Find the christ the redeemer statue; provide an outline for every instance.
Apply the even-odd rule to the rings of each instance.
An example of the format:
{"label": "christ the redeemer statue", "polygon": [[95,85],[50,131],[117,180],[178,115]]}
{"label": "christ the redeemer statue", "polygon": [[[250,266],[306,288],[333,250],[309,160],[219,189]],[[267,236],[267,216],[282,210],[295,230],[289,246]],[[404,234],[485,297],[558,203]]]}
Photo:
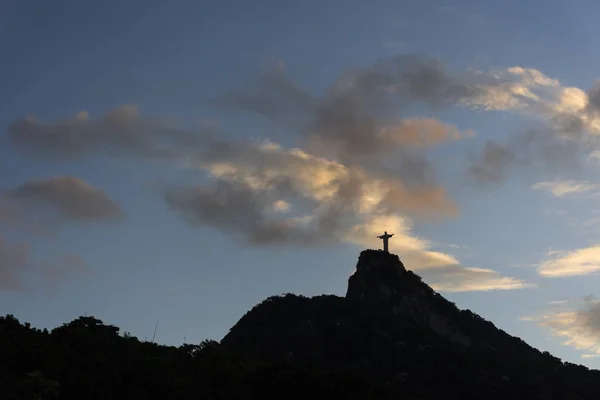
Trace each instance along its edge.
{"label": "christ the redeemer statue", "polygon": [[384,233],[384,235],[380,236],[378,236],[376,237],[383,240],[384,248],[384,252],[389,252],[388,249],[389,248],[388,245],[389,238],[390,238],[395,234],[388,234],[386,230]]}

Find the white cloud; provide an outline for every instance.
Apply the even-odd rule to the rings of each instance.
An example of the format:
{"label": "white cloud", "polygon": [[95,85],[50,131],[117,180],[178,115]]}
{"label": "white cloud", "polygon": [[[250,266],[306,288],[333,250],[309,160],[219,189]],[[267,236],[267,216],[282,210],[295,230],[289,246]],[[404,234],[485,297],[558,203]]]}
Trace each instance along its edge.
{"label": "white cloud", "polygon": [[277,200],[272,203],[272,207],[274,211],[280,213],[284,213],[289,211],[291,207],[289,203],[283,200]]}
{"label": "white cloud", "polygon": [[600,354],[582,354],[581,357],[583,359],[587,359],[596,358],[600,357]]}
{"label": "white cloud", "polygon": [[370,248],[377,248],[381,246],[380,239],[375,238],[384,230],[395,234],[390,240],[390,251],[399,254],[406,267],[413,270],[422,275],[431,287],[435,290],[443,292],[456,292],[502,290],[512,290],[533,287],[533,285],[512,277],[504,277],[496,271],[490,269],[469,267],[462,266],[459,260],[449,254],[432,250],[432,243],[422,238],[416,237],[411,231],[411,220],[397,215],[376,215],[369,218],[361,224],[353,227],[346,233],[345,240]]}
{"label": "white cloud", "polygon": [[592,161],[597,163],[600,162],[600,150],[594,150],[596,151],[592,151],[588,156],[588,160]]}
{"label": "white cloud", "polygon": [[491,79],[477,84],[479,91],[477,96],[463,100],[463,104],[473,107],[493,111],[518,111],[525,114],[550,120],[559,117],[568,117],[577,120],[588,130],[593,133],[600,133],[600,119],[595,115],[589,113],[588,106],[589,101],[587,93],[579,88],[562,86],[558,80],[550,77],[535,69],[517,66],[509,68],[484,72],[478,71],[478,75]]}
{"label": "white cloud", "polygon": [[600,356],[600,302],[592,296],[587,296],[578,300],[555,302],[546,310],[540,313],[540,315],[522,317],[521,320],[530,322],[534,322],[541,326],[550,330],[553,335],[564,339],[564,345],[573,347],[584,352],[581,356],[583,358],[594,358]]}
{"label": "white cloud", "polygon": [[583,193],[586,193],[598,188],[598,185],[587,181],[563,180],[558,180],[554,181],[549,181],[539,182],[533,185],[531,189],[538,190],[545,190],[557,197],[561,197],[568,195]]}
{"label": "white cloud", "polygon": [[564,216],[568,214],[568,211],[563,209],[544,209],[543,212],[545,215],[550,216]]}
{"label": "white cloud", "polygon": [[349,228],[344,235],[344,240],[369,248],[381,248],[381,240],[376,237],[386,231],[395,234],[390,240],[390,251],[398,253],[409,269],[419,270],[429,268],[461,264],[451,255],[430,250],[430,241],[414,236],[411,232],[412,222],[408,218],[397,215],[391,215],[382,214],[366,216],[360,223]]}
{"label": "white cloud", "polygon": [[538,265],[538,270],[539,274],[546,277],[561,277],[587,275],[600,271],[600,245],[593,246],[569,251],[555,251],[548,253],[548,258]]}
{"label": "white cloud", "polygon": [[434,281],[430,286],[437,291],[450,292],[485,291],[496,290],[511,290],[535,287],[537,285],[511,277],[505,277],[496,271],[490,269],[463,267],[455,269],[459,271],[443,274],[440,280],[438,277],[438,282]]}
{"label": "white cloud", "polygon": [[568,304],[572,301],[568,299],[562,299],[560,300],[554,300],[549,302],[548,304],[553,305],[559,305]]}
{"label": "white cloud", "polygon": [[580,224],[584,227],[591,228],[589,227],[597,228],[597,225],[600,224],[600,217],[593,217],[582,223]]}

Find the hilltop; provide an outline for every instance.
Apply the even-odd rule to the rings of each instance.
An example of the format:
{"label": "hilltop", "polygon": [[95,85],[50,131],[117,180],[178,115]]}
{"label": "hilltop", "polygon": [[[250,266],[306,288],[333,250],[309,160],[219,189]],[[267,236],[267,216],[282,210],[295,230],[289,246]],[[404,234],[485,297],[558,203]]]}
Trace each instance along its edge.
{"label": "hilltop", "polygon": [[308,397],[351,399],[521,399],[595,399],[600,389],[600,371],[562,361],[546,352],[541,352],[468,310],[461,310],[429,287],[418,275],[406,269],[398,257],[383,251],[367,250],[360,253],[355,272],[349,279],[346,297],[326,295],[309,298],[293,294],[269,297],[246,313],[220,342],[207,340],[197,345],[184,345],[177,348],[141,341],[93,317],[81,317],[50,332],[32,328],[11,316],[0,318],[0,359],[9,361],[0,365],[0,384],[4,398],[21,399],[247,399],[270,395],[291,399]]}

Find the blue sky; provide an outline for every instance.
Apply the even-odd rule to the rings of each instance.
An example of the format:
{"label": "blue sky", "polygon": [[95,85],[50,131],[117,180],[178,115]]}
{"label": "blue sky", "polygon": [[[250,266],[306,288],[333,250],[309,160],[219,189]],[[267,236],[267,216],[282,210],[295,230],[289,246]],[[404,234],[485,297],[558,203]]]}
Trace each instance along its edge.
{"label": "blue sky", "polygon": [[[599,131],[595,80],[600,62],[596,49],[598,5],[590,1],[477,2],[473,1],[174,1],[4,1],[0,6],[0,123],[3,133],[0,139],[0,313],[10,313],[37,326],[53,327],[83,314],[94,315],[142,338],[151,336],[158,319],[157,341],[171,344],[221,338],[248,309],[270,295],[291,292],[309,295],[328,293],[343,295],[361,248],[377,246],[374,234],[384,230],[396,233],[389,246],[411,268],[460,307],[472,309],[506,331],[564,359],[599,368],[600,334],[596,296],[600,269],[596,199],[599,165],[594,140]],[[345,206],[334,230],[326,212],[343,200]],[[344,125],[335,115],[375,121],[373,126]],[[430,71],[442,74],[419,79],[393,71]],[[172,141],[169,153],[153,153],[158,140]],[[348,180],[351,191],[341,196],[336,185]],[[261,76],[271,79],[271,86],[260,86]],[[565,166],[564,159],[579,161],[575,167]],[[382,84],[364,77],[390,78]],[[283,179],[292,189],[276,185]],[[217,144],[231,150],[220,154]]]}

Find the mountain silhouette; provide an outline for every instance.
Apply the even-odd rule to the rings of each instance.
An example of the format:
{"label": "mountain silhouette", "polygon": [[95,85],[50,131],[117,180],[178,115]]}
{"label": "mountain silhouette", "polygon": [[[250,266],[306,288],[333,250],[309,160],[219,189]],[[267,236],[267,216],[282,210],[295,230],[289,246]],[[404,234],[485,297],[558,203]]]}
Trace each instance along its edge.
{"label": "mountain silhouette", "polygon": [[420,398],[455,398],[459,399],[502,398],[509,396],[532,399],[596,399],[600,389],[600,372],[560,360],[547,352],[541,352],[518,338],[510,335],[470,310],[461,310],[430,287],[416,274],[406,269],[397,255],[378,250],[363,250],[360,255],[355,272],[350,276],[345,298],[327,295],[309,298],[292,294],[270,297],[245,314],[223,339],[222,345],[231,349],[252,351],[255,357],[271,362],[288,359],[332,370],[346,368],[359,370],[372,379],[400,389],[398,393],[409,393]]}
{"label": "mountain silhouette", "polygon": [[419,276],[405,268],[398,256],[384,251],[365,250],[360,253],[355,273],[349,278],[346,297],[323,295],[310,298],[292,294],[269,297],[246,313],[220,342],[207,340],[197,345],[165,346],[138,339],[93,317],[81,317],[50,331],[36,329],[10,315],[0,320],[0,399],[251,399],[269,396],[290,399],[322,398],[335,399],[596,399],[600,390],[600,371],[562,361],[547,352],[541,352],[468,310],[461,310],[430,288]]}
{"label": "mountain silhouette", "polygon": [[[257,350],[264,348],[265,356],[274,356],[279,354],[278,346],[288,346],[290,352],[304,341],[318,341],[327,347],[340,345],[344,335],[338,338],[324,336],[338,332],[346,333],[360,329],[370,337],[393,337],[405,343],[414,341],[416,345],[427,345],[431,337],[446,342],[448,346],[479,352],[517,352],[533,360],[540,357],[540,352],[518,339],[497,328],[493,324],[468,310],[461,310],[427,285],[419,276],[405,268],[398,256],[382,251],[366,250],[361,253],[354,273],[349,279],[347,292],[345,298],[334,296],[319,296],[311,298],[289,294],[269,298],[246,313],[222,340],[223,345],[237,348],[247,346]],[[310,344],[311,351],[304,349],[296,351],[302,354],[317,353],[316,342]],[[339,344],[326,343],[329,339]]]}

